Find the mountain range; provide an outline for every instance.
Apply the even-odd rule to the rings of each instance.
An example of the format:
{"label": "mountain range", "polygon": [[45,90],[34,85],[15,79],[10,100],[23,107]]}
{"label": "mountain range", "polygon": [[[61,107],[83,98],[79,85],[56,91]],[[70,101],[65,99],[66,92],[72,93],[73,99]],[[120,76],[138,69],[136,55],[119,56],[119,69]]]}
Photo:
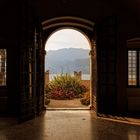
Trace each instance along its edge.
{"label": "mountain range", "polygon": [[75,71],[80,72],[78,71],[82,71],[82,74],[89,74],[90,65],[90,61],[89,50],[77,48],[63,48],[65,49],[55,50],[51,50],[47,52],[45,59],[45,71],[48,70],[50,70],[50,74],[67,73],[73,73]]}

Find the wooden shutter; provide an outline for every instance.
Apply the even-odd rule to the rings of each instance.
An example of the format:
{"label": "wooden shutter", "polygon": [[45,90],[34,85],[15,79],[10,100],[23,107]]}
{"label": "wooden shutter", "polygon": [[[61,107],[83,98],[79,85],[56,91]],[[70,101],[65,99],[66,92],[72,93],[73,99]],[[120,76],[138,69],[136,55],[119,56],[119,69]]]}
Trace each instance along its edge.
{"label": "wooden shutter", "polygon": [[114,114],[116,110],[116,97],[117,93],[116,82],[116,60],[117,54],[116,56],[117,50],[117,22],[117,18],[115,17],[110,17],[106,19],[97,24],[96,28],[97,38],[96,42],[97,44],[97,85],[97,113],[100,114]]}

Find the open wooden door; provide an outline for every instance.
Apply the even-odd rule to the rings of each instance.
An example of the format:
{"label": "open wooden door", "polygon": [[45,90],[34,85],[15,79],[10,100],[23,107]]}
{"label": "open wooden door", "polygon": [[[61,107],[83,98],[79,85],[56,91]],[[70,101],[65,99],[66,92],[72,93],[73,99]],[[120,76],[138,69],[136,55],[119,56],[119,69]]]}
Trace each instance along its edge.
{"label": "open wooden door", "polygon": [[97,98],[96,96],[97,102],[97,114],[114,114],[116,111],[117,90],[116,83],[116,62],[117,44],[117,21],[116,17],[110,17],[106,19],[97,24],[96,29],[97,38],[96,42],[97,48]]}
{"label": "open wooden door", "polygon": [[20,65],[19,74],[19,112],[19,121],[25,121],[33,118],[37,115],[38,115],[42,112],[44,104],[44,89],[43,77],[44,71],[42,63],[43,63],[42,58],[43,60],[42,53],[42,47],[40,39],[38,35],[39,35],[39,31],[37,31],[37,21],[35,16],[34,13],[33,1],[31,0],[23,0],[25,1],[20,1],[19,5],[20,9],[19,18],[20,19],[19,26],[19,67]]}
{"label": "open wooden door", "polygon": [[20,62],[20,117],[20,121],[22,121],[34,118],[36,116],[40,115],[41,113],[44,109],[44,57],[45,53],[44,52],[44,48],[42,42],[40,37],[39,39],[39,33],[36,32],[36,29],[35,32],[35,36],[33,44],[30,44],[25,47],[21,49]]}
{"label": "open wooden door", "polygon": [[20,61],[20,87],[19,104],[19,120],[22,121],[26,121],[26,120],[34,118],[36,114],[36,99],[35,92],[36,94],[35,87],[35,77],[34,60],[34,52],[32,47],[30,48],[31,47],[22,49]]}
{"label": "open wooden door", "polygon": [[44,105],[44,72],[45,56],[44,43],[43,36],[42,27],[39,21],[39,18],[37,21],[36,39],[36,46],[37,44],[36,49],[36,75],[37,73],[36,78],[36,82],[37,80],[36,87],[36,91],[37,107],[37,115],[40,115],[45,108]]}

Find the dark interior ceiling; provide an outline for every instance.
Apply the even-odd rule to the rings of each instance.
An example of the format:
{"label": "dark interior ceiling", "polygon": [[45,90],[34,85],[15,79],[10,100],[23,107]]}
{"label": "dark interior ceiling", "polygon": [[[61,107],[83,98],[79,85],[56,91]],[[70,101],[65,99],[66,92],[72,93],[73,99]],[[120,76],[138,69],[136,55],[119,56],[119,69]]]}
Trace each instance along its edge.
{"label": "dark interior ceiling", "polygon": [[[1,38],[10,38],[10,39],[16,35],[13,34],[17,34],[16,28],[17,30],[18,25],[19,17],[20,10],[18,6],[18,5],[22,5],[23,2],[28,2],[32,1],[32,3],[35,7],[36,13],[40,19],[40,21],[44,21],[51,18],[63,16],[73,16],[88,19],[94,22],[94,23],[99,21],[108,16],[112,16],[113,14],[117,14],[122,15],[121,18],[125,20],[126,17],[128,22],[130,17],[131,22],[136,22],[139,26],[140,22],[140,0],[29,0],[11,0],[13,1],[7,0],[1,0],[0,9],[0,13],[1,21],[0,26],[1,24],[0,32],[1,30]],[[135,23],[134,24],[131,26],[135,26]]]}
{"label": "dark interior ceiling", "polygon": [[[36,13],[39,17],[40,17],[41,21],[47,20],[45,19],[61,16],[75,16],[84,18],[96,21],[100,20],[100,17],[105,17],[106,15],[110,16],[109,15],[115,14],[119,12],[124,13],[122,12],[130,13],[133,15],[137,15],[135,16],[140,17],[140,0],[31,0],[34,5],[35,5]],[[0,14],[2,18],[7,18],[7,16],[9,16],[9,18],[13,17],[8,15],[12,14],[15,9],[16,3],[22,4],[21,3],[22,1],[26,1],[24,0],[11,0],[13,1],[5,0],[1,0],[0,9]]]}
{"label": "dark interior ceiling", "polygon": [[135,15],[139,15],[140,17],[140,0],[36,0],[36,10],[38,15],[41,19],[42,21],[47,19],[59,16],[76,16],[80,17],[85,18],[96,21],[96,20],[100,20],[100,17],[104,17],[106,15],[110,15],[115,14],[119,11],[124,12],[129,12],[134,14]]}

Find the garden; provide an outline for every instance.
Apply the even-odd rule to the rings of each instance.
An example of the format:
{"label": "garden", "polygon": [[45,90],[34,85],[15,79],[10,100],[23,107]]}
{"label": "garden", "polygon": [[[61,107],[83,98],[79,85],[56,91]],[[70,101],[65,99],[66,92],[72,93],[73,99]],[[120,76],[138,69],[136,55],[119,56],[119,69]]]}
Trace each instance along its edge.
{"label": "garden", "polygon": [[83,83],[82,85],[82,81],[75,77],[70,75],[71,74],[59,74],[61,75],[56,75],[53,80],[49,81],[48,85],[47,83],[46,92],[46,97],[45,101],[47,105],[51,102],[51,99],[56,100],[68,100],[79,99],[81,103],[82,104],[88,106],[90,103],[90,97],[89,90]]}

